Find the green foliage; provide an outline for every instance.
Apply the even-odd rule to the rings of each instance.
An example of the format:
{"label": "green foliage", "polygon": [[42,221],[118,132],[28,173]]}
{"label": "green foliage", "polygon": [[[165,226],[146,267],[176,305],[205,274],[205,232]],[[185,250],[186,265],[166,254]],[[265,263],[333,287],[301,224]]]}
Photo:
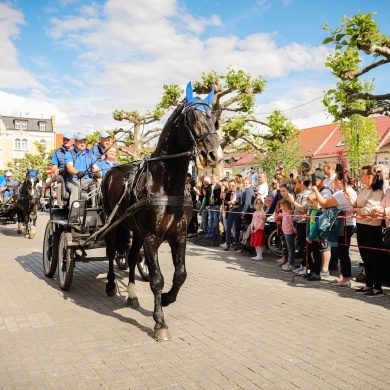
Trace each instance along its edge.
{"label": "green foliage", "polygon": [[380,137],[379,136],[376,128],[374,119],[370,118],[365,118],[357,114],[350,116],[349,120],[344,120],[341,124],[341,133],[343,137],[343,142],[348,152],[348,157],[351,169],[356,172],[363,166],[373,164],[378,153],[378,145]]}
{"label": "green foliage", "polygon": [[300,157],[300,147],[299,138],[297,132],[289,141],[284,143],[280,144],[278,148],[273,150],[269,149],[264,157],[260,156],[255,159],[256,163],[260,164],[262,169],[267,174],[268,182],[270,182],[272,178],[275,174],[275,169],[280,161],[283,161],[286,173],[296,170],[298,165],[302,161]]}
{"label": "green foliage", "polygon": [[28,168],[29,169],[40,170],[39,176],[43,179],[46,179],[47,175],[46,172],[46,168],[51,166],[50,162],[51,158],[51,153],[46,153],[46,148],[38,142],[34,143],[39,153],[35,154],[28,153],[22,158],[15,158],[7,164],[9,169],[12,171],[14,177],[20,182],[24,179]]}
{"label": "green foliage", "polygon": [[[329,113],[338,121],[355,114],[367,116],[380,113],[384,113],[388,111],[381,101],[390,97],[376,96],[372,94],[375,88],[374,79],[368,79],[367,73],[377,67],[390,63],[390,37],[381,33],[377,24],[373,18],[375,13],[359,13],[350,17],[344,16],[339,27],[332,31],[327,23],[322,29],[330,32],[330,36],[323,40],[323,44],[334,44],[335,52],[327,57],[325,65],[331,69],[333,75],[340,80],[337,84],[337,88],[327,92],[323,102]],[[368,56],[372,56],[374,63],[364,66],[364,62],[367,62]],[[365,81],[358,80],[363,74]]]}

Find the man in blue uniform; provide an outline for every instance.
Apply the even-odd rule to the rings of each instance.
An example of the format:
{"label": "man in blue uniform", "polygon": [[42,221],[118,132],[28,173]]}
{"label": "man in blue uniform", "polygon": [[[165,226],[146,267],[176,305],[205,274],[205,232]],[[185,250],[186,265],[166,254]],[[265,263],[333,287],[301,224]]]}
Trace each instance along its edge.
{"label": "man in blue uniform", "polygon": [[91,150],[87,148],[87,138],[84,134],[80,133],[76,135],[74,144],[74,150],[65,152],[65,163],[66,169],[69,174],[67,180],[67,184],[70,191],[69,208],[70,209],[73,202],[79,199],[80,190],[88,191],[89,188],[92,182],[92,166],[94,157]]}
{"label": "man in blue uniform", "polygon": [[[63,136],[63,145],[55,151],[52,157],[51,162],[52,166],[51,167],[52,174],[53,176],[51,180],[45,184],[45,190],[49,188],[52,183],[56,182],[59,175],[61,175],[66,182],[67,171],[65,165],[65,152],[73,150],[74,140],[74,135],[70,132],[66,132]],[[57,191],[56,189],[57,197],[57,204],[61,206],[62,204],[61,191],[62,193],[62,184],[60,181],[57,185]]]}
{"label": "man in blue uniform", "polygon": [[93,162],[95,164],[101,161],[101,157],[107,150],[111,144],[111,138],[110,134],[105,131],[102,131],[99,135],[99,143],[96,145],[92,147],[92,153],[96,156]]}
{"label": "man in blue uniform", "polygon": [[12,172],[8,171],[5,173],[6,179],[1,182],[0,185],[0,190],[3,194],[3,199],[5,204],[14,194],[14,189],[19,183],[17,180],[13,178]]}

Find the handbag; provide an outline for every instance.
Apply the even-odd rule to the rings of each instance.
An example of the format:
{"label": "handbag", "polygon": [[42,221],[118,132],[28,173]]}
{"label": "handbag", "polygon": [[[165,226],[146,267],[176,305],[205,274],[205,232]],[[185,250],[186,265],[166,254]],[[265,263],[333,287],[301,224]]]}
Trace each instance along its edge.
{"label": "handbag", "polygon": [[387,228],[382,231],[382,244],[383,248],[388,249],[390,249],[390,228]]}

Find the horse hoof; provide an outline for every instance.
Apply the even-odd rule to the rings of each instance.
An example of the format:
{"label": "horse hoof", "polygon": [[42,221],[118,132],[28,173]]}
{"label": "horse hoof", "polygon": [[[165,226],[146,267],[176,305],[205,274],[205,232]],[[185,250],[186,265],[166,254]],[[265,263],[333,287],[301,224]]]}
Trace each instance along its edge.
{"label": "horse hoof", "polygon": [[174,302],[174,299],[173,301],[168,293],[162,293],[161,296],[161,304],[164,308],[165,307],[169,305]]}
{"label": "horse hoof", "polygon": [[168,341],[172,340],[170,339],[172,338],[168,328],[163,328],[165,329],[155,329],[154,332],[154,338],[159,342]]}
{"label": "horse hoof", "polygon": [[128,297],[130,298],[127,298],[127,306],[134,308],[136,308],[140,307],[140,305],[137,297],[132,298]]}
{"label": "horse hoof", "polygon": [[31,232],[29,236],[30,236],[31,239],[35,237],[36,236],[36,232],[34,231],[35,232]]}
{"label": "horse hoof", "polygon": [[25,238],[28,239],[29,238],[29,234],[25,234]]}
{"label": "horse hoof", "polygon": [[22,234],[22,230],[18,230],[17,232],[18,234]]}
{"label": "horse hoof", "polygon": [[107,288],[106,287],[106,292],[107,296],[112,297],[114,297],[116,294],[116,288],[111,289]]}

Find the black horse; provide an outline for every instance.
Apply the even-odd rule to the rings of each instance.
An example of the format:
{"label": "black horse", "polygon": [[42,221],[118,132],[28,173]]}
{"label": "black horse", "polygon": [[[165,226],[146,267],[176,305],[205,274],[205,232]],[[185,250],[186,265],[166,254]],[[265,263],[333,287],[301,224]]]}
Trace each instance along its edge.
{"label": "black horse", "polygon": [[35,230],[40,195],[36,185],[39,183],[38,173],[39,175],[39,170],[32,170],[28,169],[25,179],[19,187],[17,198],[15,202],[15,207],[18,220],[18,225],[17,230],[20,235],[22,232],[22,223],[25,228],[25,238],[34,238],[36,233]]}
{"label": "black horse", "polygon": [[[159,341],[169,340],[171,336],[164,318],[162,307],[175,302],[180,288],[186,279],[185,257],[187,228],[193,213],[191,198],[185,195],[185,179],[190,160],[197,157],[202,165],[216,166],[221,160],[222,154],[217,133],[218,125],[217,116],[209,109],[213,96],[213,90],[204,101],[192,95],[192,86],[190,82],[187,87],[186,103],[179,105],[168,120],[164,127],[155,151],[150,158],[111,169],[105,176],[102,186],[104,208],[107,216],[112,216],[106,223],[132,231],[133,237],[128,256],[129,270],[128,305],[135,308],[139,306],[135,288],[135,269],[141,247],[143,246],[150,277],[150,286],[154,296],[154,310],[153,317],[155,321],[154,336]],[[158,261],[158,247],[166,240],[170,246],[175,270],[171,289],[163,294],[164,280]],[[106,285],[106,291],[109,296],[115,295],[116,289],[114,267],[113,263],[116,251],[115,238],[115,228],[105,236],[107,256],[109,261],[108,281]]]}

